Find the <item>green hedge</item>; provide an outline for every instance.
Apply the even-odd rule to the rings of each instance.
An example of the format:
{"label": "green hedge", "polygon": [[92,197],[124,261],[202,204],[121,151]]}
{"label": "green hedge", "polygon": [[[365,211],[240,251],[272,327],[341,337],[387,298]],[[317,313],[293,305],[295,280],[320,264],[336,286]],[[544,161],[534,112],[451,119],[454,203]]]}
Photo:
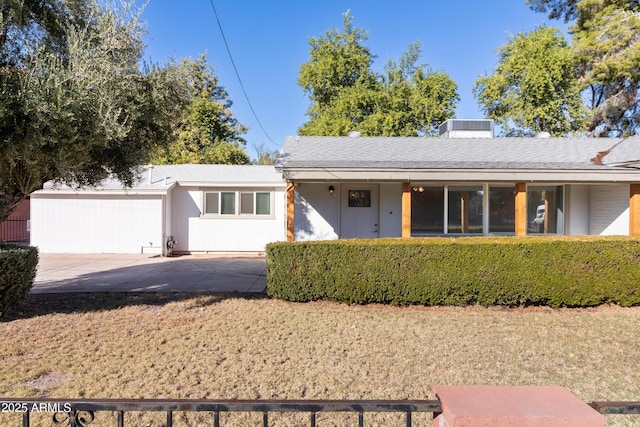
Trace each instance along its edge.
{"label": "green hedge", "polygon": [[628,306],[640,304],[640,240],[632,238],[572,237],[471,237],[467,238],[426,238],[322,241],[314,242],[272,243],[267,246],[267,292],[272,297],[292,301],[329,300],[352,304],[369,303],[440,305],[545,305],[553,307],[584,307],[610,303]]}
{"label": "green hedge", "polygon": [[24,301],[32,287],[36,272],[38,261],[38,253],[37,248],[28,246],[23,246],[15,244],[0,242],[0,316],[16,305]]}

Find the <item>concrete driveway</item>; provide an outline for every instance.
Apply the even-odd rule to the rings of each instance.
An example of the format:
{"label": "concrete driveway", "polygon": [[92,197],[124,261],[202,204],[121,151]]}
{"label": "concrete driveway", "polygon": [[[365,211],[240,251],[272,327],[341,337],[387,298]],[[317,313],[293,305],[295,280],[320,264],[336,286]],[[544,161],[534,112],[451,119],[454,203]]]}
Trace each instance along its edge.
{"label": "concrete driveway", "polygon": [[168,258],[150,255],[110,254],[41,254],[36,278],[31,293],[105,292],[264,292],[266,287],[266,262],[264,257],[256,256],[236,256],[188,255]]}

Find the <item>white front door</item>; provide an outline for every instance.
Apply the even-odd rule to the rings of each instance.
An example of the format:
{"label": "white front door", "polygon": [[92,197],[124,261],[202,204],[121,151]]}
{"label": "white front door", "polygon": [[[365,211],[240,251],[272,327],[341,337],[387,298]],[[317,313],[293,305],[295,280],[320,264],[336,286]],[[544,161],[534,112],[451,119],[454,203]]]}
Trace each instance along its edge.
{"label": "white front door", "polygon": [[379,189],[378,185],[351,183],[342,184],[341,201],[341,238],[375,238],[379,237],[379,203],[378,199]]}

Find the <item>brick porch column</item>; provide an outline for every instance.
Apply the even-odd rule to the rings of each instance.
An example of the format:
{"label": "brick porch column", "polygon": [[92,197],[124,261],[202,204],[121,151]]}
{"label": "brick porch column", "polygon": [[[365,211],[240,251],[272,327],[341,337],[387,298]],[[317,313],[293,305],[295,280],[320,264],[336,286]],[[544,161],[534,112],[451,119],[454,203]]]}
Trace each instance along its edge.
{"label": "brick porch column", "polygon": [[435,427],[567,427],[605,427],[605,417],[566,389],[558,386],[434,386],[433,391],[441,403],[443,412],[434,418],[433,425]]}

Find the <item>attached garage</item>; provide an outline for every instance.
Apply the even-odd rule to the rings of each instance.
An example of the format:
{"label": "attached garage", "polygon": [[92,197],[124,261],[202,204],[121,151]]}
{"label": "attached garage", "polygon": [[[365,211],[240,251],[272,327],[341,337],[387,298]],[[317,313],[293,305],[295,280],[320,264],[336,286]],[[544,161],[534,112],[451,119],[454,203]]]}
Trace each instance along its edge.
{"label": "attached garage", "polygon": [[47,183],[43,189],[32,194],[31,201],[31,244],[44,253],[145,253],[164,254],[168,252],[167,241],[173,240],[173,253],[223,253],[262,252],[268,242],[284,240],[286,215],[284,206],[286,184],[272,166],[236,165],[164,165],[145,168],[138,182],[132,188],[124,188],[120,182],[113,180],[106,181],[96,188],[76,189]]}
{"label": "attached garage", "polygon": [[131,195],[126,196],[85,194],[81,195],[52,195],[35,193],[33,197],[31,214],[32,232],[32,243],[45,253],[147,253],[160,253],[163,240],[163,215],[164,195],[147,196]]}

